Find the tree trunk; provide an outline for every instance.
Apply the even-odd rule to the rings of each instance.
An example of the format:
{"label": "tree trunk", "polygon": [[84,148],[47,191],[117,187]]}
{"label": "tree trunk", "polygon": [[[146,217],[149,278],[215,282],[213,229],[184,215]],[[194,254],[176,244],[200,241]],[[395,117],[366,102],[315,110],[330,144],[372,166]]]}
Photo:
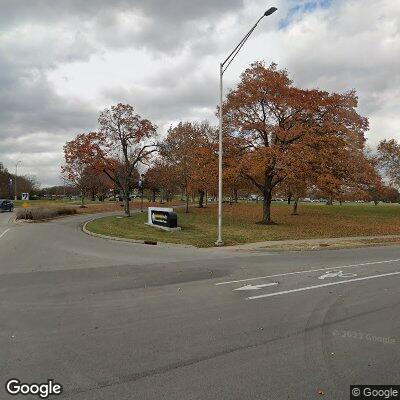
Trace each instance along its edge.
{"label": "tree trunk", "polygon": [[85,207],[84,200],[84,194],[82,190],[81,192],[81,206],[79,207],[83,208]]}
{"label": "tree trunk", "polygon": [[292,196],[293,195],[289,194],[287,200],[287,204],[290,205],[291,203]]}
{"label": "tree trunk", "polygon": [[156,190],[152,190],[152,202],[154,203],[156,200]]}
{"label": "tree trunk", "polygon": [[185,192],[186,198],[186,202],[185,213],[189,213],[189,194],[187,188],[186,189],[186,194]]}
{"label": "tree trunk", "polygon": [[327,200],[326,205],[333,205],[333,198],[331,195]]}
{"label": "tree trunk", "polygon": [[272,188],[265,188],[264,190],[263,203],[263,215],[261,223],[264,224],[268,225],[269,224],[273,224],[273,222],[271,219],[271,213],[272,193]]}
{"label": "tree trunk", "polygon": [[91,200],[94,202],[96,199],[96,194],[94,189],[92,189],[91,194]]}
{"label": "tree trunk", "polygon": [[204,190],[200,190],[199,193],[199,201],[198,206],[199,208],[203,208],[204,206],[204,192],[205,194]]}
{"label": "tree trunk", "polygon": [[123,192],[124,210],[126,216],[128,217],[132,216],[130,214],[129,194],[129,189],[126,193],[126,191]]}
{"label": "tree trunk", "polygon": [[208,203],[208,194],[206,190],[205,192],[205,204],[207,207]]}
{"label": "tree trunk", "polygon": [[299,198],[297,195],[294,200],[292,211],[292,215],[298,215],[298,206]]}
{"label": "tree trunk", "polygon": [[236,187],[233,192],[234,194],[234,202],[237,203],[238,203],[238,191]]}

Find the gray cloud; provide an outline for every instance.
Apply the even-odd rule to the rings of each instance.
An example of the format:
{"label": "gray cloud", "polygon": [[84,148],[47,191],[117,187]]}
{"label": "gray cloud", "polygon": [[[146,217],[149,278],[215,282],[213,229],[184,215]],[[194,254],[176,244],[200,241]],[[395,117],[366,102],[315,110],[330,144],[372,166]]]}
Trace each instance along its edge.
{"label": "gray cloud", "polygon": [[165,51],[175,50],[192,38],[207,32],[215,21],[236,11],[243,6],[243,0],[171,0],[167,1],[155,0],[65,0],[61,1],[47,0],[3,0],[0,21],[3,27],[11,29],[26,24],[32,24],[43,25],[47,27],[61,25],[65,23],[69,24],[69,28],[78,33],[90,28],[90,33],[95,37],[99,46],[112,47],[128,47],[132,45]]}
{"label": "gray cloud", "polygon": [[25,0],[2,0],[1,4],[2,8],[1,21],[2,25],[17,25],[23,23],[31,23],[35,21],[47,23],[52,23],[57,22],[61,19],[78,19],[84,22],[89,19],[96,18],[101,15],[127,12],[131,10],[140,11],[152,18],[167,21],[196,20],[204,17],[210,14],[218,14],[225,12],[243,5],[243,0],[193,0],[189,1],[185,0],[168,0],[164,1],[156,0],[87,0],[83,1],[79,0],[66,0],[62,1],[44,0],[31,0],[28,2]]}

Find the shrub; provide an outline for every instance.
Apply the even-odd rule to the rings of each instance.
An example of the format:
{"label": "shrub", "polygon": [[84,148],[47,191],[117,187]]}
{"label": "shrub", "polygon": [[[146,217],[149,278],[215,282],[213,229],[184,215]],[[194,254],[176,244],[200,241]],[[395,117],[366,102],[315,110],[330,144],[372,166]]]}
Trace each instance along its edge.
{"label": "shrub", "polygon": [[64,215],[73,215],[77,213],[77,209],[76,208],[68,207],[59,207],[61,208],[57,208],[57,212],[59,216]]}
{"label": "shrub", "polygon": [[72,215],[77,213],[76,208],[68,207],[60,207],[58,208],[41,208],[19,209],[17,210],[16,217],[17,220],[41,220],[55,218],[59,216]]}

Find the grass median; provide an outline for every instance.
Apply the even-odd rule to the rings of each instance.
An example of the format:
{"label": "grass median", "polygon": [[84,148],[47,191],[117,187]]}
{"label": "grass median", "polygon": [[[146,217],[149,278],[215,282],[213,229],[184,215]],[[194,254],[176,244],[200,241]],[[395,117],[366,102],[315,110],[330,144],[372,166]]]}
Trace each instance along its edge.
{"label": "grass median", "polygon": [[[290,206],[281,203],[273,204],[272,209],[273,220],[278,224],[268,226],[257,224],[261,219],[261,204],[238,203],[240,204],[224,205],[224,241],[226,245],[231,245],[255,242],[294,239],[327,238],[357,236],[400,235],[400,204],[394,204],[348,204],[328,206],[321,204],[300,204],[300,214],[295,216],[290,215],[291,210]],[[87,223],[87,229],[95,233],[131,239],[194,245],[200,247],[210,247],[214,245],[216,239],[217,211],[215,206],[209,206],[203,209],[197,208],[191,208],[190,213],[186,214],[183,210],[177,209],[178,217],[178,224],[182,227],[182,231],[176,232],[168,232],[144,225],[147,219],[147,213],[133,214],[131,218],[123,217],[106,217]]]}
{"label": "grass median", "polygon": [[[90,214],[106,212],[119,211],[123,211],[123,203],[119,201],[96,201],[86,200],[83,208],[80,205],[80,201],[74,200],[36,200],[24,201],[18,200],[14,202],[15,208],[25,207],[26,205],[28,211],[31,210],[30,214],[38,218],[28,218],[33,220],[50,219],[55,217],[55,216],[75,214]],[[130,204],[131,209],[135,209],[140,208],[140,200],[136,199],[131,201]],[[160,206],[160,203],[156,203],[145,201],[144,203],[144,207],[153,206]],[[20,219],[24,219],[25,212],[23,209],[18,212]],[[179,200],[174,200],[171,204],[173,205],[182,204],[183,202]],[[39,214],[44,215],[48,215],[49,217],[40,218]],[[57,210],[61,210],[61,212],[57,212]],[[72,212],[67,212],[69,210]]]}

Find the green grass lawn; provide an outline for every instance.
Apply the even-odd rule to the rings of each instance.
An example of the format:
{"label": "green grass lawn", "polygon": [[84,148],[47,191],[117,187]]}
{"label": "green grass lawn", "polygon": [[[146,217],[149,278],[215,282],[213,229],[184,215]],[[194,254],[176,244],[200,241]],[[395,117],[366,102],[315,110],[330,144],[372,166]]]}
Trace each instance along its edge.
{"label": "green grass lawn", "polygon": [[[400,234],[400,204],[394,204],[348,204],[328,206],[321,204],[300,204],[299,209],[300,215],[294,216],[290,215],[291,207],[283,203],[275,203],[272,207],[272,217],[277,224],[268,226],[257,224],[261,219],[262,212],[261,204],[248,203],[240,203],[231,205],[224,205],[224,241],[226,245],[272,240],[359,236],[386,235]],[[216,239],[217,211],[215,206],[209,206],[203,209],[191,208],[190,213],[186,214],[181,209],[177,209],[178,215],[178,223],[183,229],[179,232],[168,232],[144,225],[147,220],[147,213],[134,214],[129,218],[106,217],[91,222],[86,226],[90,231],[111,236],[174,243],[180,243],[194,245],[200,247],[208,247],[213,246]]]}

